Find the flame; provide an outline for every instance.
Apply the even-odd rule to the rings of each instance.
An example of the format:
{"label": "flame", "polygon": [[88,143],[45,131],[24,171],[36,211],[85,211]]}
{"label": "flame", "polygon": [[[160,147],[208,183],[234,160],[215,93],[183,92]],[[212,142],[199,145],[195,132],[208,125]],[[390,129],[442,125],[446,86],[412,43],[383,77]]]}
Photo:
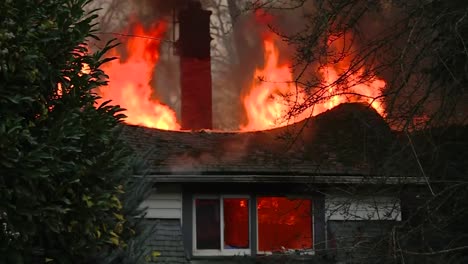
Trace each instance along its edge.
{"label": "flame", "polygon": [[83,62],[82,67],[80,73],[83,74],[89,74],[91,73],[91,69],[89,65],[90,64],[84,63]]}
{"label": "flame", "polygon": [[[374,108],[384,117],[385,111],[384,105],[378,100],[385,85],[384,81],[376,77],[363,67],[352,70],[352,56],[345,56],[337,63],[329,63],[319,68],[316,73],[322,80],[319,90],[310,89],[306,90],[294,81],[294,76],[291,70],[291,61],[279,61],[280,53],[278,47],[279,37],[267,30],[258,33],[263,37],[264,65],[255,70],[251,84],[241,98],[246,114],[246,123],[240,126],[241,131],[264,130],[287,125],[321,113],[345,102],[366,102]],[[109,85],[96,91],[101,98],[98,104],[111,99],[113,104],[117,104],[126,109],[126,123],[168,130],[179,130],[180,126],[177,121],[175,112],[166,105],[154,98],[154,89],[150,86],[155,67],[159,60],[159,53],[160,39],[166,31],[166,23],[159,22],[146,29],[138,22],[128,31],[134,36],[148,36],[146,37],[131,37],[125,44],[125,59],[114,60],[103,65],[102,68],[109,77]],[[259,9],[255,14],[256,24],[270,24],[275,20],[273,16]],[[337,51],[344,50],[345,46],[344,35],[340,38],[328,39],[329,49]],[[319,91],[321,100],[303,111],[298,111],[311,99],[311,92]],[[112,49],[110,56],[122,56],[117,49]],[[82,73],[86,73],[90,68],[83,67]],[[58,86],[58,94],[63,93],[62,89]],[[366,78],[362,76],[371,76]]]}
{"label": "flame", "polygon": [[[248,122],[245,126],[241,126],[241,130],[245,131],[256,130],[261,130],[286,125],[289,120],[285,117],[290,109],[304,101],[304,93],[301,88],[296,86],[293,82],[293,78],[289,64],[279,64],[279,53],[272,39],[264,40],[265,64],[263,69],[256,69],[254,75],[254,79],[249,91],[243,99],[244,107],[246,111]],[[293,98],[293,95],[297,95],[297,98]]]}
{"label": "flame", "polygon": [[[81,76],[84,74],[89,74],[91,73],[91,69],[88,63],[83,63],[80,72],[79,71],[78,75]],[[62,97],[64,92],[64,90],[62,85],[63,84],[59,82],[57,85],[56,93],[58,97]],[[69,81],[70,79],[69,77],[65,76],[64,78]],[[71,87],[73,87],[72,85]]]}
{"label": "flame", "polygon": [[363,102],[367,103],[377,111],[381,116],[385,116],[385,107],[383,103],[380,99],[383,90],[386,84],[384,80],[380,79],[371,72],[366,72],[365,66],[354,70],[356,66],[352,64],[353,58],[351,54],[355,53],[354,47],[345,44],[348,43],[353,43],[352,37],[349,33],[337,38],[328,40],[329,48],[335,52],[340,59],[338,63],[334,64],[329,63],[319,70],[323,81],[323,85],[328,88],[328,100],[324,103],[326,108],[330,109],[342,103],[351,102]]}
{"label": "flame", "polygon": [[[179,130],[180,126],[177,121],[175,112],[166,105],[163,104],[153,97],[153,90],[150,84],[155,67],[159,59],[159,50],[160,42],[157,38],[162,37],[167,28],[166,23],[157,23],[153,25],[147,30],[142,25],[137,23],[131,29],[132,35],[140,37],[132,37],[124,44],[125,48],[126,56],[125,60],[117,59],[104,64],[102,68],[109,77],[109,81],[108,86],[100,89],[96,92],[103,98],[98,100],[98,104],[111,99],[113,104],[117,104],[126,109],[126,116],[125,123],[168,130]],[[112,49],[110,56],[122,56],[117,49]]]}
{"label": "flame", "polygon": [[[303,87],[295,84],[290,62],[279,63],[279,51],[275,44],[275,38],[270,34],[264,34],[264,68],[256,68],[252,83],[242,100],[248,122],[240,127],[240,131],[250,131],[270,129],[301,121],[305,118],[319,114],[345,102],[365,102],[372,106],[380,115],[384,116],[385,110],[383,103],[378,100],[386,83],[372,74],[366,74],[366,69],[363,67],[349,74],[345,78],[341,78],[350,67],[352,58],[348,55],[337,65],[330,63],[321,68],[319,72],[322,78],[322,100],[298,114],[288,116],[301,105],[305,103],[309,96]],[[330,49],[340,50],[338,46],[345,41],[335,41],[330,44]]]}

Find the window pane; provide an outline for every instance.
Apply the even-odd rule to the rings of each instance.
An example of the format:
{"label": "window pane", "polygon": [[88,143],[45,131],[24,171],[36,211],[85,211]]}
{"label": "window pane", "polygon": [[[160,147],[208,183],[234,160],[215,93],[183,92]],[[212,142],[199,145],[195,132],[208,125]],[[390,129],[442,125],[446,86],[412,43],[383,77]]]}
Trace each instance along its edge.
{"label": "window pane", "polygon": [[249,213],[248,198],[225,198],[223,202],[224,216],[224,249],[230,249],[249,248]]}
{"label": "window pane", "polygon": [[290,199],[283,197],[261,197],[257,199],[258,219],[258,231],[259,251],[282,251],[282,249],[301,249],[312,248],[312,232],[311,201],[307,199]]}
{"label": "window pane", "polygon": [[196,199],[196,241],[197,249],[220,249],[220,214],[219,199]]}

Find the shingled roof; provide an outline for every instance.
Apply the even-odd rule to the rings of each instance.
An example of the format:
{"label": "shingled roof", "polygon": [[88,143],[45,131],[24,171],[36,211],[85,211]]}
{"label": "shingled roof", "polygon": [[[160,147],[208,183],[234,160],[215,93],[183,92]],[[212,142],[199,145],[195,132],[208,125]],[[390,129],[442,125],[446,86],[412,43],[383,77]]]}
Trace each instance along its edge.
{"label": "shingled roof", "polygon": [[279,175],[296,177],[313,175],[332,176],[378,175],[389,172],[388,166],[384,166],[384,162],[391,150],[394,137],[389,127],[380,115],[373,109],[358,103],[352,103],[341,105],[310,119],[285,127],[269,130],[253,132],[178,131],[168,131],[137,126],[127,125],[123,128],[122,137],[146,162],[145,171],[141,173],[164,176],[175,178],[175,175],[229,175],[235,178],[256,177],[275,177]]}

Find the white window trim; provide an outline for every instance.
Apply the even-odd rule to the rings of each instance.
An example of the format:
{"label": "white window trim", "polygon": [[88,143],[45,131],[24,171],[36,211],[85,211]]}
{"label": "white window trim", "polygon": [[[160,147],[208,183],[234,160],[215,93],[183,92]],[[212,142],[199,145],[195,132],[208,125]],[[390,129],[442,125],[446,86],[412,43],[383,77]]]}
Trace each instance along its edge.
{"label": "white window trim", "polygon": [[[251,206],[257,206],[252,204],[252,198],[248,195],[194,195],[192,201],[192,251],[194,256],[237,256],[250,255],[251,253],[250,246],[251,248],[251,238],[250,234],[252,229],[251,228],[251,217],[250,210]],[[248,199],[248,204],[249,238],[249,249],[224,249],[224,212],[223,199],[225,198],[244,198]],[[197,249],[196,236],[197,238],[196,225],[196,199],[219,199],[220,205],[220,249]]]}
{"label": "white window trim", "polygon": [[[313,203],[313,199],[308,197],[296,197],[292,198],[289,196],[279,196],[267,195],[264,195],[260,196],[256,196],[254,200],[255,204],[256,216],[256,242],[257,248],[256,248],[258,256],[259,255],[271,255],[274,253],[271,251],[260,251],[259,248],[259,230],[258,215],[258,211],[257,204],[258,198],[265,197],[282,197],[292,199],[300,199],[309,200],[311,204],[311,214],[312,212],[311,218],[312,224],[311,222],[312,228],[312,244],[313,248],[311,249],[305,250],[304,249],[302,253],[305,255],[315,255],[315,216],[314,212],[315,208]],[[296,249],[294,250],[298,250],[300,249]]]}

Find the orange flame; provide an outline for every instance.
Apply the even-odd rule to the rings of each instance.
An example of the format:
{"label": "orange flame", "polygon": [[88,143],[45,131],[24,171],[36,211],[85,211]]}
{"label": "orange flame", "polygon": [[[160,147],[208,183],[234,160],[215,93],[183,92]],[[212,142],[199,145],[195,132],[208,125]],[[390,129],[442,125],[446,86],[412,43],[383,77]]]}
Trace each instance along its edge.
{"label": "orange flame", "polygon": [[336,65],[328,64],[319,71],[323,79],[323,85],[328,88],[329,97],[328,101],[324,103],[328,110],[342,103],[351,102],[363,102],[367,103],[375,109],[381,116],[385,116],[385,108],[383,103],[380,99],[383,90],[386,84],[384,80],[380,79],[371,72],[367,72],[363,66],[356,70],[353,70],[352,60],[354,51],[354,47],[348,47],[345,42],[352,43],[350,33],[333,40],[329,39],[328,44],[331,50],[337,51],[340,60]]}
{"label": "orange flame", "polygon": [[[81,76],[84,74],[89,74],[91,73],[91,69],[88,63],[83,63],[80,72],[79,71],[78,75]],[[56,93],[58,97],[62,97],[62,96],[64,92],[63,88],[62,83],[58,82],[57,85]],[[70,78],[66,76],[64,78],[68,80],[70,80]],[[72,85],[71,87],[73,87]]]}
{"label": "orange flame", "polygon": [[[275,45],[273,40],[269,39],[264,41],[265,61],[264,69],[256,69],[252,85],[243,100],[244,107],[247,115],[248,123],[241,127],[241,131],[261,130],[282,126],[287,124],[289,120],[286,115],[290,109],[296,105],[303,103],[305,95],[301,88],[296,86],[293,82],[293,77],[289,65],[285,64],[279,64],[279,52]],[[306,117],[295,117],[301,120]]]}
{"label": "orange flame", "polygon": [[[240,131],[251,131],[269,129],[282,126],[300,121],[308,117],[319,114],[345,102],[368,102],[382,117],[385,112],[384,105],[378,99],[386,83],[372,74],[365,75],[365,69],[361,68],[345,78],[340,78],[350,66],[351,58],[347,57],[337,65],[328,64],[318,71],[322,78],[323,100],[319,103],[315,104],[299,114],[294,116],[287,116],[296,108],[305,102],[309,95],[305,92],[304,88],[294,83],[293,74],[288,63],[279,64],[279,51],[271,34],[264,39],[264,68],[255,70],[254,79],[242,101],[246,112],[247,124],[240,126]],[[334,44],[329,48],[336,49],[338,44]],[[371,77],[364,78],[368,75]]]}
{"label": "orange flame", "polygon": [[[155,39],[162,37],[167,28],[166,23],[158,23],[153,25],[147,30],[140,24],[136,24],[131,30],[132,34],[136,36],[148,36],[146,37],[130,37],[125,45],[127,56],[125,60],[117,59],[104,64],[102,68],[109,77],[109,85],[98,90],[97,94],[103,98],[98,100],[98,104],[111,99],[113,104],[117,104],[126,109],[125,114],[127,117],[124,122],[131,124],[155,128],[170,130],[179,130],[180,126],[177,121],[175,112],[166,105],[153,98],[153,90],[150,84],[155,66],[159,59],[159,51],[160,41]],[[110,56],[119,56],[117,49],[112,49]]]}

